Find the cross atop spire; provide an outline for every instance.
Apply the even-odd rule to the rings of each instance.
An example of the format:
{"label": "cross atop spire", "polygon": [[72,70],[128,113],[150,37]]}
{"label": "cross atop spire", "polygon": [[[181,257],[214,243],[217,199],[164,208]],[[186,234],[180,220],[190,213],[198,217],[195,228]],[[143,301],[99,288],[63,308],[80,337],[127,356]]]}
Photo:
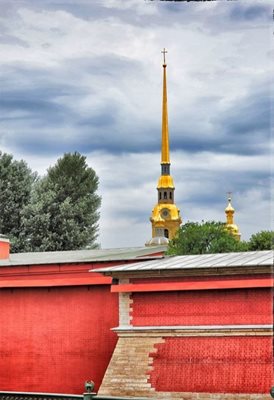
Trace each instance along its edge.
{"label": "cross atop spire", "polygon": [[169,52],[164,48],[161,52],[163,55],[163,64],[166,65],[166,63],[165,54]]}

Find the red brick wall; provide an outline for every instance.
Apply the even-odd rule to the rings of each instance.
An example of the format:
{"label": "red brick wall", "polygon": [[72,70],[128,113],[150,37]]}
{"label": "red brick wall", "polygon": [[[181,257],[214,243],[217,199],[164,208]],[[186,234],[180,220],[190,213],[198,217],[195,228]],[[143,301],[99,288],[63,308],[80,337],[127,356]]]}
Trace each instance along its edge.
{"label": "red brick wall", "polygon": [[268,393],[271,386],[272,366],[272,337],[210,337],[204,338],[188,337],[186,338],[166,338],[164,343],[155,345],[157,351],[150,354],[153,359],[152,370],[149,374],[152,387],[158,392],[196,392],[219,393]]}
{"label": "red brick wall", "polygon": [[133,302],[132,307],[132,322],[134,326],[150,326],[173,325],[210,325],[233,324],[272,324],[272,298],[270,289],[231,289],[227,290],[220,290],[169,292],[139,293],[132,293]]}
{"label": "red brick wall", "polygon": [[100,384],[116,343],[116,335],[109,330],[118,325],[118,298],[115,294],[111,294],[108,286],[59,287],[53,288],[0,289],[0,390],[69,393],[81,394],[84,389],[83,385],[85,380],[90,379],[96,381],[96,391]]}

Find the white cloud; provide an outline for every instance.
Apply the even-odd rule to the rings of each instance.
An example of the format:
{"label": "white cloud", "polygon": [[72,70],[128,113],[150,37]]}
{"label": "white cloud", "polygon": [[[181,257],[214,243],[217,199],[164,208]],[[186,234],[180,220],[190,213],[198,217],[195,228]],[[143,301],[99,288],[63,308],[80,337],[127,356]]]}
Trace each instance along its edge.
{"label": "white cloud", "polygon": [[108,8],[125,11],[125,10],[129,10],[142,16],[145,15],[149,15],[158,14],[158,9],[152,2],[143,0],[145,1],[143,3],[138,0],[132,0],[128,1],[122,0],[107,0],[103,2],[102,6],[106,8]]}

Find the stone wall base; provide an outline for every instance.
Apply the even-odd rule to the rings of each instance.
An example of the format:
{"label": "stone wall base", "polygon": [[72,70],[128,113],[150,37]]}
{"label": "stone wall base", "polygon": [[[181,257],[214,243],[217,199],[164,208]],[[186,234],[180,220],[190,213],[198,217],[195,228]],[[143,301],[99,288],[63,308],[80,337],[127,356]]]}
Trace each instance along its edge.
{"label": "stone wall base", "polygon": [[219,400],[270,400],[272,396],[265,394],[226,394],[218,393],[220,394],[204,393],[188,393],[164,392],[160,393],[155,393],[152,397],[147,397],[147,399],[162,400]]}
{"label": "stone wall base", "polygon": [[150,354],[156,351],[154,345],[164,341],[161,337],[157,338],[142,338],[136,338],[120,337],[115,349],[111,360],[98,393],[99,396],[103,395],[127,397],[155,397],[155,392],[148,380],[147,372],[151,369],[150,364],[152,361]]}

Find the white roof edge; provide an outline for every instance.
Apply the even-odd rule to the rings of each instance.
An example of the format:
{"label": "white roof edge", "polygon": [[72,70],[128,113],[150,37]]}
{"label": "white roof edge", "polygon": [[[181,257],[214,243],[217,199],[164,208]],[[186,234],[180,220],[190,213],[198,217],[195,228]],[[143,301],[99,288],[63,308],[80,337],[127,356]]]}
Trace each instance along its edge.
{"label": "white roof edge", "polygon": [[113,330],[126,331],[130,330],[132,331],[155,330],[201,330],[208,329],[206,330],[225,329],[236,329],[234,328],[243,329],[261,329],[268,328],[272,329],[274,325],[270,324],[229,324],[225,325],[166,325],[156,326],[158,325],[148,326],[119,326],[111,329]]}

